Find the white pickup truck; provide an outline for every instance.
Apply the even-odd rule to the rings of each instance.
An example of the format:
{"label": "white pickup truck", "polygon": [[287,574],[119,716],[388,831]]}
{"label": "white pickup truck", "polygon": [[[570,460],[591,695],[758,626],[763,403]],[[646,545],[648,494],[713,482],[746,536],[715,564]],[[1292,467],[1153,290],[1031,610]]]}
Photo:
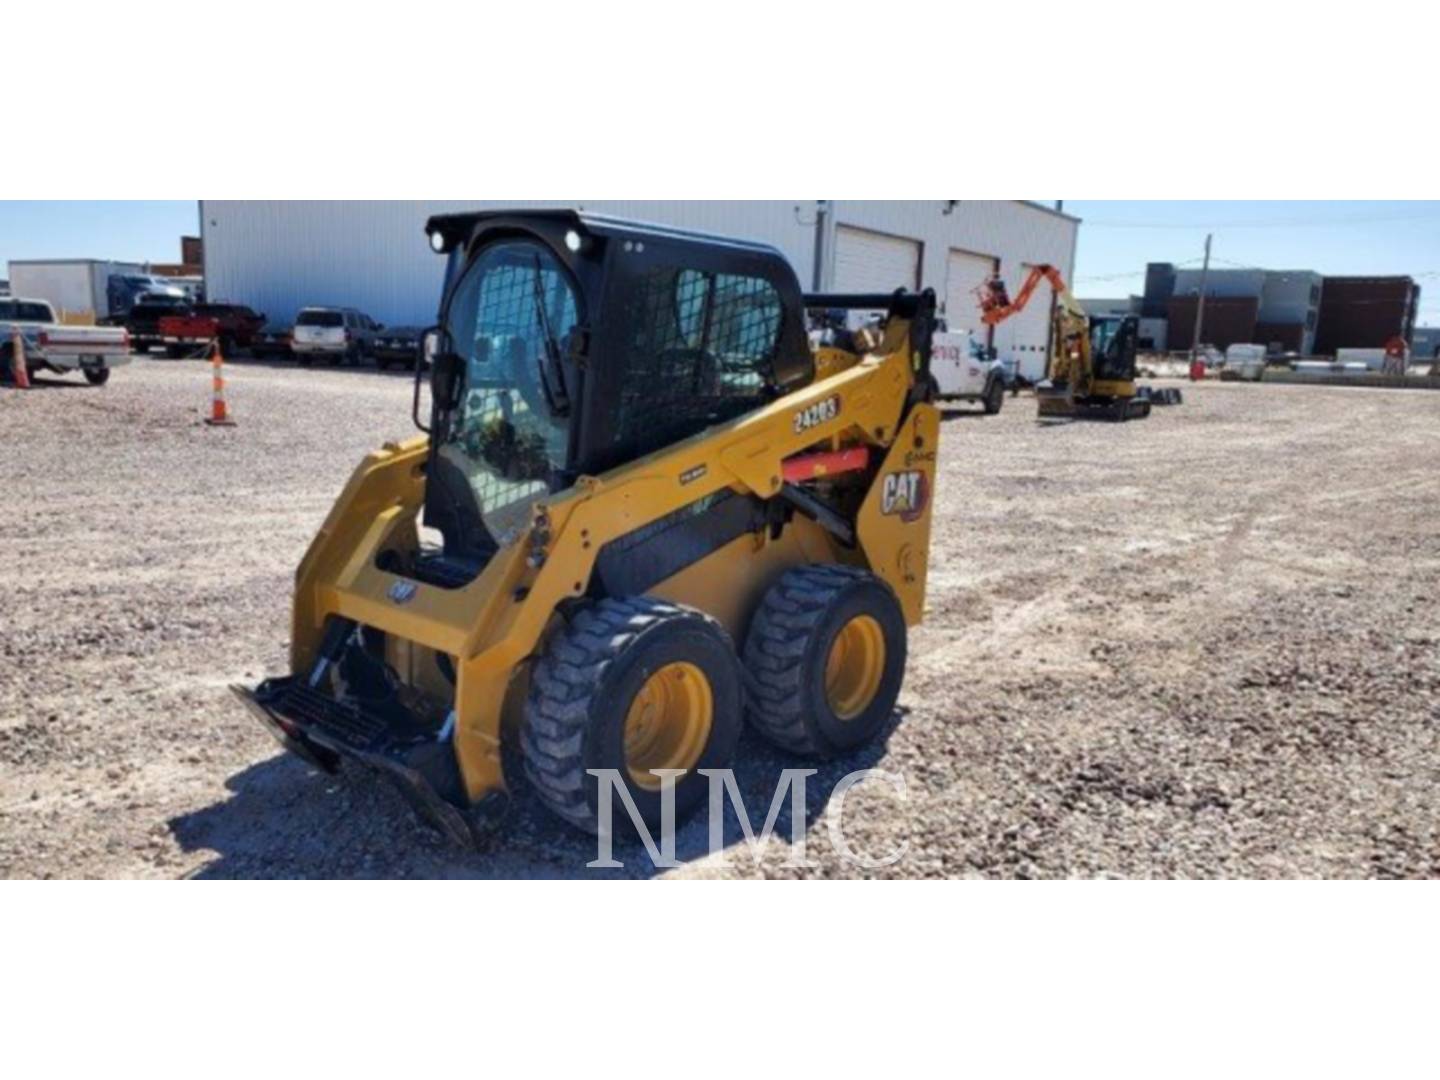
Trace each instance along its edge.
{"label": "white pickup truck", "polygon": [[984,357],[982,349],[973,341],[970,331],[956,332],[938,332],[933,335],[931,361],[932,396],[938,401],[971,401],[981,403],[986,414],[1000,413],[1006,387],[1006,373],[1001,361]]}
{"label": "white pickup truck", "polygon": [[41,370],[62,373],[80,370],[90,384],[100,386],[107,382],[112,368],[130,362],[129,333],[122,327],[60,325],[49,303],[43,300],[7,297],[0,299],[0,379],[7,381],[13,378],[14,341],[17,331],[22,339],[28,375]]}

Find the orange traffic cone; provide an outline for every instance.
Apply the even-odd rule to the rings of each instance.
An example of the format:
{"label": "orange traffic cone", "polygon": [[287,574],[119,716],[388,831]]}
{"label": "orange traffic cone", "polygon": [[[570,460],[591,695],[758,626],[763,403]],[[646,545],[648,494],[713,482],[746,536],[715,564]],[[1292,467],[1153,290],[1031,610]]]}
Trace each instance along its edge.
{"label": "orange traffic cone", "polygon": [[223,358],[218,341],[212,345],[211,361],[212,365],[212,411],[210,417],[206,418],[205,423],[212,426],[235,426],[235,422],[228,414],[224,393]]}
{"label": "orange traffic cone", "polygon": [[31,385],[28,376],[28,366],[25,354],[23,338],[18,328],[12,331],[12,348],[11,352],[12,374],[16,389],[30,389]]}

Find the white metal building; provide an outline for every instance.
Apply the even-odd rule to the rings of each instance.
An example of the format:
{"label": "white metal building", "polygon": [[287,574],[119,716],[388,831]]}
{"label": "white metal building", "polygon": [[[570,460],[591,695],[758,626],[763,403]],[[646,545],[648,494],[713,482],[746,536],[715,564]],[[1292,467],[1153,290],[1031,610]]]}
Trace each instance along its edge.
{"label": "white metal building", "polygon": [[[1069,278],[1073,270],[1079,220],[1034,203],[1022,201],[546,201],[204,201],[200,204],[207,295],[213,300],[248,304],[278,322],[289,321],[302,306],[325,305],[356,307],[388,325],[426,325],[434,320],[444,262],[430,251],[422,228],[431,214],[487,208],[572,205],[595,212],[764,241],[786,254],[807,290],[889,292],[898,287],[933,287],[952,329],[972,328],[985,338],[973,290],[998,268],[1013,294],[1033,263],[1053,263]],[[1050,286],[1042,285],[1027,311],[996,328],[990,339],[1002,358],[1014,358],[1025,376],[1041,376],[1049,338]]]}

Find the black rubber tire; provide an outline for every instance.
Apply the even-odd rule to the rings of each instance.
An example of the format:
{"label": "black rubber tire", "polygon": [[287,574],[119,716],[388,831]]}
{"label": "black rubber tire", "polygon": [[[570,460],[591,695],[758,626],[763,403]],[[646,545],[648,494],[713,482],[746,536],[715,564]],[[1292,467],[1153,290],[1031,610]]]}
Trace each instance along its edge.
{"label": "black rubber tire", "polygon": [[[695,769],[730,767],[742,725],[741,672],[732,642],[720,623],[699,611],[649,597],[601,600],[578,611],[568,625],[553,635],[533,669],[520,737],[525,774],[543,802],[556,814],[584,831],[599,832],[598,779],[586,773],[590,769],[618,769],[644,822],[653,831],[661,821],[661,794],[634,786],[627,774],[623,741],[626,714],[636,694],[655,669],[676,661],[687,661],[702,670],[713,696],[712,730]],[[676,822],[684,820],[707,797],[708,779],[693,770],[675,784]],[[632,826],[622,801],[613,801],[612,828],[618,832]]]}
{"label": "black rubber tire", "polygon": [[982,403],[985,414],[994,415],[1000,413],[1003,406],[1004,396],[1004,386],[1001,380],[993,377],[987,385],[985,395]]}
{"label": "black rubber tire", "polygon": [[170,359],[183,359],[191,356],[191,350],[181,346],[170,345],[165,347],[165,355]]}
{"label": "black rubber tire", "polygon": [[109,381],[111,370],[108,366],[97,369],[83,369],[83,374],[87,382],[93,386],[103,386]]}
{"label": "black rubber tire", "polygon": [[[903,613],[892,589],[872,573],[854,567],[826,564],[790,569],[768,591],[752,623],[745,643],[744,662],[751,681],[746,720],[765,738],[781,748],[811,758],[830,758],[850,751],[872,740],[890,719],[903,681],[908,640]],[[827,700],[824,683],[826,662],[837,633],[860,613],[873,616],[882,628],[886,654],[882,677],[874,698],[862,714],[846,722],[836,717]]]}

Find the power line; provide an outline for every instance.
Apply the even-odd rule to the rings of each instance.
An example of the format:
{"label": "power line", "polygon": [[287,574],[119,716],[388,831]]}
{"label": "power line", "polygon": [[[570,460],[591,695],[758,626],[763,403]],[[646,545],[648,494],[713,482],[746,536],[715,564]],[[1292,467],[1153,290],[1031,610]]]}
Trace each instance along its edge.
{"label": "power line", "polygon": [[1201,222],[1176,223],[1172,222],[1108,221],[1085,218],[1084,223],[1086,228],[1107,228],[1177,230],[1273,228],[1347,227],[1391,223],[1401,223],[1420,220],[1440,220],[1440,211],[1427,213],[1338,219],[1304,218],[1261,221]]}

